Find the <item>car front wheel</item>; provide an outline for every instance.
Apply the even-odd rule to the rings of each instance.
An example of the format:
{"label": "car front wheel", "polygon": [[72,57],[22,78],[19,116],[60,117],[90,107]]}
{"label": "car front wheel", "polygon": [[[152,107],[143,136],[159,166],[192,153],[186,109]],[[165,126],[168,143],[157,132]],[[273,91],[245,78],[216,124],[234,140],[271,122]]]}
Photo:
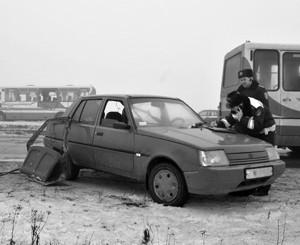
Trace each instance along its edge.
{"label": "car front wheel", "polygon": [[174,166],[168,163],[161,163],[154,167],[151,171],[149,177],[148,184],[148,188],[151,196],[154,201],[158,203],[164,204],[170,206],[181,206],[187,201],[188,195],[186,184],[182,175],[180,171]]}

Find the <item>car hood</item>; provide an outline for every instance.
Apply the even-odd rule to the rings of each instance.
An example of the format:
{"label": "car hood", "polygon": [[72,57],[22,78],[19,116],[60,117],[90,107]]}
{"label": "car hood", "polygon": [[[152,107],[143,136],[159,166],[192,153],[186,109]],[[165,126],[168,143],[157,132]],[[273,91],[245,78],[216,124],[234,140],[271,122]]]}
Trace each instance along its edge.
{"label": "car hood", "polygon": [[235,151],[240,150],[243,148],[251,146],[251,150],[257,150],[263,148],[269,144],[263,141],[246,135],[235,133],[231,131],[224,129],[212,129],[207,127],[195,128],[171,128],[150,127],[146,128],[139,128],[138,132],[141,134],[183,144],[200,149],[206,150],[215,149],[227,149],[227,153],[233,150]]}

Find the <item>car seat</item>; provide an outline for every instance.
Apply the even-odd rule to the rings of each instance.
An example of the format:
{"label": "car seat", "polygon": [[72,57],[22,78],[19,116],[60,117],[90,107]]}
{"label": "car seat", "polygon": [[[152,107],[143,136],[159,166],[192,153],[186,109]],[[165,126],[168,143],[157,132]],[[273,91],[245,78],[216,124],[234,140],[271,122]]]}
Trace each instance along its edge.
{"label": "car seat", "polygon": [[106,119],[111,119],[119,121],[117,122],[121,122],[123,121],[123,117],[122,116],[119,112],[113,111],[109,112],[108,112],[106,116]]}

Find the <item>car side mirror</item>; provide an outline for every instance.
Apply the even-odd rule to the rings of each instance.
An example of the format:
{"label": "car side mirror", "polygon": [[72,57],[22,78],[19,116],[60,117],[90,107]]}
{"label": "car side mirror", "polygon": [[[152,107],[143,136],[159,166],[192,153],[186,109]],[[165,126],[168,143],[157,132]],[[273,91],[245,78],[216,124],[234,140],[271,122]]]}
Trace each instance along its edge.
{"label": "car side mirror", "polygon": [[127,130],[130,129],[130,125],[127,124],[123,122],[114,122],[113,124],[113,128],[118,129],[123,129]]}

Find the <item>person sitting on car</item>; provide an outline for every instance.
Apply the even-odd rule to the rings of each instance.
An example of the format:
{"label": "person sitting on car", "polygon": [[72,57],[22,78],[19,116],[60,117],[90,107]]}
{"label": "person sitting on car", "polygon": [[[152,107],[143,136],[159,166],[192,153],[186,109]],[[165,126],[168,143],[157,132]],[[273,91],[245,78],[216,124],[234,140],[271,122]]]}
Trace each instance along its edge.
{"label": "person sitting on car", "polygon": [[230,114],[224,118],[212,124],[212,126],[218,127],[229,128],[234,127],[237,132],[249,135],[260,139],[270,143],[273,145],[275,144],[275,134],[276,126],[275,121],[268,107],[267,107],[260,101],[251,97],[244,96],[237,91],[233,91],[227,95],[227,108],[230,108],[231,110]]}

